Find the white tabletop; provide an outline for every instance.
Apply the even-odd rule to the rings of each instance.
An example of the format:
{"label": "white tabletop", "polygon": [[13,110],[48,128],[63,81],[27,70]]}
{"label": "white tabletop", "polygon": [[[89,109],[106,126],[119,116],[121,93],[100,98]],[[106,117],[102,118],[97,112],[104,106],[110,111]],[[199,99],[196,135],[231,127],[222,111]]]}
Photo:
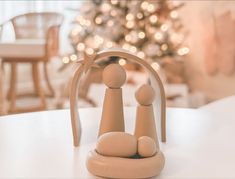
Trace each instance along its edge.
{"label": "white tabletop", "polygon": [[[87,108],[80,111],[83,131],[81,143],[81,147],[74,148],[72,144],[72,137],[69,110],[63,110],[23,114],[0,117],[0,178],[97,178],[89,174],[85,166],[85,161],[88,151],[92,149],[95,144],[101,110],[100,108]],[[235,97],[226,100],[200,109],[167,109],[167,144],[161,144],[162,150],[166,158],[166,162],[165,167],[158,179],[166,179],[217,178],[235,178],[235,141],[233,138],[235,135],[235,112],[234,108],[235,104]],[[135,108],[126,108],[125,111],[126,126],[128,131],[132,133],[134,126],[134,120]]]}

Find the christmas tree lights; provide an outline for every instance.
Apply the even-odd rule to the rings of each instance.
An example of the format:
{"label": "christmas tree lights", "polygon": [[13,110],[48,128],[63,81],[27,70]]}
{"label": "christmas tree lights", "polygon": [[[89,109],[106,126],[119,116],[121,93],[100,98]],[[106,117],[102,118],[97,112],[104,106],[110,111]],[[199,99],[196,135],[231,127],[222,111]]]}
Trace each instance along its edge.
{"label": "christmas tree lights", "polygon": [[[189,51],[188,47],[184,46],[183,45],[185,38],[185,32],[182,32],[183,28],[177,11],[183,4],[175,1],[165,0],[146,0],[142,1],[138,0],[91,0],[87,1],[84,1],[74,22],[74,27],[69,35],[75,53],[62,59],[64,63],[68,63],[71,61],[76,61],[84,52],[91,54],[106,48],[116,47],[120,47],[125,49],[152,63],[156,66],[156,62],[160,64],[161,59],[166,56],[177,57],[186,55]],[[124,59],[121,59],[121,63],[125,65]]]}

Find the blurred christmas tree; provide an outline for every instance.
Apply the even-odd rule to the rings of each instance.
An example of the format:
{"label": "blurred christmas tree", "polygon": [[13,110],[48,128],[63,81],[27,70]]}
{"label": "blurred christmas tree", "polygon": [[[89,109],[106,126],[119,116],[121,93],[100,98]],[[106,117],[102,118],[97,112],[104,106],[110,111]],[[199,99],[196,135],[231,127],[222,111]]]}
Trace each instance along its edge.
{"label": "blurred christmas tree", "polygon": [[66,62],[73,61],[83,54],[80,52],[92,53],[106,48],[117,47],[121,47],[134,53],[151,63],[156,62],[161,63],[161,59],[166,56],[175,57],[186,55],[190,50],[186,47],[182,46],[185,38],[185,33],[182,32],[183,28],[177,11],[183,4],[174,1],[166,0],[143,0],[145,1],[137,0],[90,0],[84,2],[81,6],[79,13],[74,22],[75,25],[71,32],[70,37],[75,52],[76,53],[65,59]]}

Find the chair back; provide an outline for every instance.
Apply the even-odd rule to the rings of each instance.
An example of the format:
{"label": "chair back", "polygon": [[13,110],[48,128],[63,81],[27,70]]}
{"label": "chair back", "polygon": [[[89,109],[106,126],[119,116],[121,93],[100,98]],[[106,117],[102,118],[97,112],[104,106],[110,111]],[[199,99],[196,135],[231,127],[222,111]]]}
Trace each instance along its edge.
{"label": "chair back", "polygon": [[59,26],[62,24],[63,20],[63,15],[53,12],[41,12],[39,13],[28,13],[20,15],[15,17],[11,20],[14,28],[15,34],[15,38],[18,39],[31,39],[46,38],[46,35],[49,28],[53,26]]}
{"label": "chair back", "polygon": [[41,12],[37,13],[32,12],[34,13],[28,13],[24,14],[14,17],[11,21],[13,25],[15,33],[15,38],[18,39],[45,39],[46,41],[46,56],[49,58],[53,56],[57,56],[58,55],[59,47],[59,34],[60,26],[62,25],[63,21],[63,15],[59,13],[53,12]]}

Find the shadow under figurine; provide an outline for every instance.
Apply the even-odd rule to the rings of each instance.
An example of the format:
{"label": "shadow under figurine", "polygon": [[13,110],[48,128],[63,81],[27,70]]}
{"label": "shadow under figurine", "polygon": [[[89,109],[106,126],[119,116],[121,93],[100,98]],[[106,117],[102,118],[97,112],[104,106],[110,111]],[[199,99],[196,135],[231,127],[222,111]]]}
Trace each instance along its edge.
{"label": "shadow under figurine", "polygon": [[165,161],[163,153],[159,150],[159,144],[157,135],[152,103],[153,103],[155,95],[153,88],[149,85],[142,85],[136,92],[135,97],[139,104],[137,108],[135,129],[134,136],[125,132],[123,109],[122,92],[121,86],[125,83],[126,77],[125,71],[119,64],[111,64],[106,67],[103,72],[103,81],[108,88],[106,90],[103,107],[103,110],[100,124],[99,137],[97,142],[96,149],[90,152],[87,158],[87,168],[93,175],[109,178],[147,178],[159,175],[163,168]]}

